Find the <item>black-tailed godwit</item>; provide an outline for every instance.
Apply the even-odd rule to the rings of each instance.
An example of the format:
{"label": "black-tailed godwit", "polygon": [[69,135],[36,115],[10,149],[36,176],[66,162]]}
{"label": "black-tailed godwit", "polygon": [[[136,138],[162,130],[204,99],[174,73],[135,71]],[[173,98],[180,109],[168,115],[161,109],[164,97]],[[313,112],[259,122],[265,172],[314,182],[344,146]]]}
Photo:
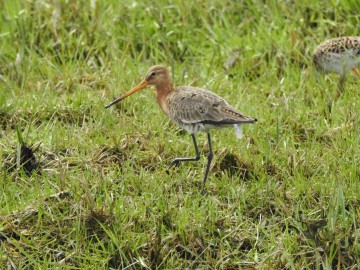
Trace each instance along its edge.
{"label": "black-tailed godwit", "polygon": [[210,91],[195,87],[187,86],[181,86],[173,88],[168,70],[162,66],[154,66],[150,68],[145,77],[139,84],[106,106],[105,109],[146,87],[151,85],[155,86],[156,92],[156,98],[157,102],[168,117],[179,126],[190,133],[194,144],[196,156],[188,158],[176,158],[170,163],[170,167],[178,164],[183,161],[196,161],[200,159],[200,155],[195,136],[195,132],[203,132],[207,133],[208,143],[209,148],[208,159],[205,174],[203,178],[203,188],[205,187],[206,181],[209,171],[211,161],[213,156],[210,133],[210,129],[217,129],[227,127],[233,125],[238,138],[242,136],[241,127],[242,124],[254,123],[258,120],[247,116],[230,106],[225,100]]}

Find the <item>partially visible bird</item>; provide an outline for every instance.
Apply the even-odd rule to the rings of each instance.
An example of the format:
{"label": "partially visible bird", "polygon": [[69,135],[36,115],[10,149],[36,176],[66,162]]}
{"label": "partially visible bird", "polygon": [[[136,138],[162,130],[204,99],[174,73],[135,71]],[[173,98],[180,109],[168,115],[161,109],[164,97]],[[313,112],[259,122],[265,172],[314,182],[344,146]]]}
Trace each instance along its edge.
{"label": "partially visible bird", "polygon": [[339,85],[339,90],[342,92],[344,89],[344,84],[346,79],[346,75],[349,70],[353,70],[356,75],[360,77],[359,71],[355,68],[360,62],[360,37],[346,36],[348,37],[341,37],[327,40],[322,43],[316,47],[313,53],[312,58],[314,64],[317,70],[322,73],[334,72],[340,74]]}
{"label": "partially visible bird", "polygon": [[213,155],[211,143],[210,130],[224,128],[233,125],[238,138],[242,136],[241,127],[242,124],[254,123],[258,120],[247,116],[230,106],[225,100],[210,91],[195,87],[187,86],[181,86],[173,88],[169,73],[165,67],[157,65],[150,68],[145,77],[139,84],[106,106],[107,108],[131,95],[139,90],[151,85],[155,86],[156,92],[156,98],[157,102],[166,115],[179,126],[190,133],[194,144],[196,156],[188,158],[176,158],[170,163],[170,167],[178,164],[183,161],[196,161],[200,159],[200,155],[195,136],[195,132],[203,132],[207,133],[208,143],[209,148],[208,159],[205,174],[203,178],[203,189],[205,185]]}

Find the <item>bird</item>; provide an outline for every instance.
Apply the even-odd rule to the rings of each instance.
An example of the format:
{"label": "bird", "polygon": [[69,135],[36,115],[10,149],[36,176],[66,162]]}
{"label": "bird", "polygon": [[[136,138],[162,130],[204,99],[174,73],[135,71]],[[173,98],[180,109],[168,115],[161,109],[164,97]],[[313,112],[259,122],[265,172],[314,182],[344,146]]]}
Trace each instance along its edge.
{"label": "bird", "polygon": [[202,183],[202,189],[206,188],[205,187],[213,155],[210,131],[212,129],[218,129],[233,126],[236,134],[239,138],[242,136],[241,125],[258,122],[256,118],[249,117],[232,107],[222,98],[211,91],[196,87],[188,86],[183,86],[173,87],[169,72],[167,68],[161,65],[157,65],[151,67],[146,74],[145,78],[133,88],[122,95],[104,107],[108,108],[138,91],[149,86],[154,86],[156,94],[156,101],[165,114],[176,124],[181,128],[190,133],[195,149],[196,157],[186,157],[176,158],[171,161],[170,166],[178,166],[180,162],[189,161],[199,161],[200,155],[197,144],[195,133],[202,132],[207,133],[207,137],[209,150],[207,158],[207,163],[205,172]]}
{"label": "bird", "polygon": [[339,89],[342,93],[344,89],[344,85],[346,78],[346,74],[351,70],[360,78],[360,74],[356,67],[360,62],[360,37],[352,36],[345,36],[326,40],[316,47],[312,55],[312,59],[315,67],[320,73],[327,73],[332,72],[340,74],[339,85]]}

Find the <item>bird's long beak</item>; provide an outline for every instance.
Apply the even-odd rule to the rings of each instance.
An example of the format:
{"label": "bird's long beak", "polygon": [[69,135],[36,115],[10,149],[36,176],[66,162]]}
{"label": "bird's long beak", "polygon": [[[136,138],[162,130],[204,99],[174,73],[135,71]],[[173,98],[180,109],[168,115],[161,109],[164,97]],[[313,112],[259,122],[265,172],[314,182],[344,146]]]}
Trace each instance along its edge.
{"label": "bird's long beak", "polygon": [[119,102],[127,97],[140,90],[144,88],[149,85],[147,81],[145,80],[143,80],[143,81],[133,88],[124,94],[107,105],[106,104],[105,108],[108,108],[113,105]]}
{"label": "bird's long beak", "polygon": [[354,66],[352,69],[355,74],[359,77],[360,77],[360,73],[359,72]]}

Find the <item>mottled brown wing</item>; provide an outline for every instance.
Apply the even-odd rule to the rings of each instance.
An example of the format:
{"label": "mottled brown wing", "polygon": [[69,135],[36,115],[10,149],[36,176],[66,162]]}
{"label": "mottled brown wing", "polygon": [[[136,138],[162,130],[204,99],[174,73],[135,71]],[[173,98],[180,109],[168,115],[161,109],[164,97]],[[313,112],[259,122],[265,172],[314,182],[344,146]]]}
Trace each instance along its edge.
{"label": "mottled brown wing", "polygon": [[346,51],[351,51],[352,55],[357,56],[360,54],[360,38],[358,37],[341,37],[343,38],[338,38],[338,44],[334,43],[333,44],[332,52],[341,53],[345,52]]}
{"label": "mottled brown wing", "polygon": [[178,87],[168,99],[171,104],[169,104],[169,115],[174,121],[189,124],[199,123],[217,125],[227,125],[241,123],[248,123],[255,122],[255,119],[245,116],[240,112],[231,107],[226,101],[217,95],[209,91],[193,87]]}

